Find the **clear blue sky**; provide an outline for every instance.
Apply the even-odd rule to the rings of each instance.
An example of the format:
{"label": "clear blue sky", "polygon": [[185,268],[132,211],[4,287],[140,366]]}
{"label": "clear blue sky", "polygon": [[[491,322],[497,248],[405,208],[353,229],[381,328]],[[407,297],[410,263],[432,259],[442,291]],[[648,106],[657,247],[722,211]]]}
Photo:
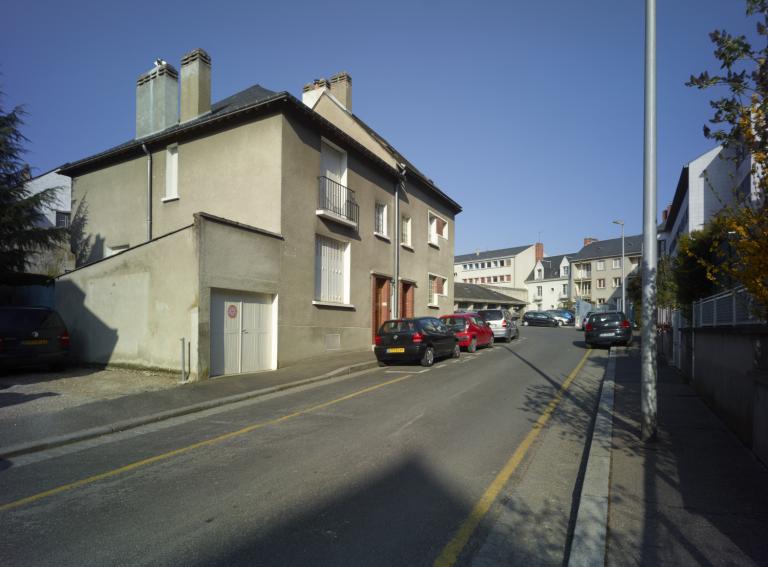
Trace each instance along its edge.
{"label": "clear blue sky", "polygon": [[[395,146],[465,209],[456,222],[456,254],[533,243],[540,232],[548,255],[579,250],[583,237],[612,238],[620,233],[611,220],[624,218],[628,235],[642,229],[642,174],[644,2],[605,0],[431,2],[426,1],[246,2],[138,1],[128,2],[5,0],[3,33],[0,37],[0,90],[4,91],[3,108],[24,104],[28,113],[25,134],[30,140],[27,159],[38,174],[126,141],[135,135],[135,80],[160,56],[178,67],[182,54],[202,46],[213,59],[213,99],[218,100],[256,83],[276,91],[287,90],[299,97],[303,83],[344,70],[352,74],[354,112]],[[709,94],[682,85],[692,72],[717,69],[707,33],[716,28],[751,34],[742,0],[675,0],[658,2],[658,163],[659,209],[671,201],[681,167],[714,145],[702,136],[702,126],[710,116]]]}

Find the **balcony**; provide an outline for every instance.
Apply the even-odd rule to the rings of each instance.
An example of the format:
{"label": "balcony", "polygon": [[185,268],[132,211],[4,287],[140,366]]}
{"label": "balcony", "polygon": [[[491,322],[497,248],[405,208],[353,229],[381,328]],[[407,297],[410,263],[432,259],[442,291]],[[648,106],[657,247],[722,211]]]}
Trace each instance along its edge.
{"label": "balcony", "polygon": [[591,279],[592,275],[592,271],[579,271],[574,274],[574,280],[578,280]]}
{"label": "balcony", "polygon": [[339,223],[352,228],[357,228],[359,219],[359,207],[355,199],[354,191],[327,177],[321,176],[318,179],[318,206],[316,212],[317,216]]}

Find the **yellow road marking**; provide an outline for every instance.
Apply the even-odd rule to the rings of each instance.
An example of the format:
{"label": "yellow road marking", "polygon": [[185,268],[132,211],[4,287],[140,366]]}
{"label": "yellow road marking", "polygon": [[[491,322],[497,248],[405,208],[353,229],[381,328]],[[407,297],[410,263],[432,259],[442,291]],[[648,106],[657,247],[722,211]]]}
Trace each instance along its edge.
{"label": "yellow road marking", "polygon": [[27,504],[105,479],[117,476],[142,467],[180,455],[199,448],[219,443],[267,426],[277,424],[339,403],[413,377],[417,374],[403,376],[362,389],[332,400],[308,407],[280,417],[247,426],[241,429],[164,453],[128,464],[122,467],[94,475],[8,503],[0,504],[0,512],[20,507]]}
{"label": "yellow road marking", "polygon": [[561,401],[563,396],[583,366],[592,351],[588,349],[580,361],[564,382],[554,397],[549,403],[528,434],[517,448],[505,465],[486,490],[451,540],[434,563],[434,567],[452,567],[456,562],[461,552],[501,491],[522,460]]}

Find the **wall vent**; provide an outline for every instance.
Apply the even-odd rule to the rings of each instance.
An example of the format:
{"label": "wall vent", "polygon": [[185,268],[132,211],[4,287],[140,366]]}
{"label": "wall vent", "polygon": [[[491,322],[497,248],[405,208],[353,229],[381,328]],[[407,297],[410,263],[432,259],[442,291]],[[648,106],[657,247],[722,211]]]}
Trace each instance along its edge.
{"label": "wall vent", "polygon": [[327,351],[340,350],[341,346],[341,338],[340,334],[326,334],[325,337],[325,347]]}

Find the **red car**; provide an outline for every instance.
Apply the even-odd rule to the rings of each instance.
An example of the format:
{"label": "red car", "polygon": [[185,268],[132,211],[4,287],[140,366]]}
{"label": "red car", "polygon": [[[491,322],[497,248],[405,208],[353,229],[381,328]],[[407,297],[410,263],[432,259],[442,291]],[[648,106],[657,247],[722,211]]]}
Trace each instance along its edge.
{"label": "red car", "polygon": [[459,341],[459,346],[471,353],[476,351],[477,347],[482,346],[492,347],[494,343],[494,337],[493,330],[476,313],[457,313],[452,315],[442,316],[441,319],[455,334]]}

